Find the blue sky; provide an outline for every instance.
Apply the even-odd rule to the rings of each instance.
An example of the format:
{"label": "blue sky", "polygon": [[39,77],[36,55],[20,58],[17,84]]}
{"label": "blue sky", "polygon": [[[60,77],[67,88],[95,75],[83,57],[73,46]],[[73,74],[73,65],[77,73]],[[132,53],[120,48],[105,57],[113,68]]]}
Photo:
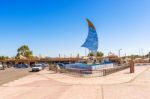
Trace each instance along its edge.
{"label": "blue sky", "polygon": [[0,41],[0,55],[15,56],[17,52],[16,53],[17,48],[24,44],[29,45],[35,55],[40,55],[47,56],[56,57],[60,54],[62,56],[70,56],[71,54],[74,56],[79,53],[80,55],[84,55],[85,49],[80,47],[85,40],[88,32],[87,24],[85,19],[88,18],[93,22],[97,30],[99,38],[99,51],[103,51],[106,56],[108,52],[111,51],[117,54],[119,49],[122,49],[121,55],[128,54],[139,54],[139,49],[143,49],[144,53],[147,53],[150,49],[149,45],[150,41],[149,36],[150,38],[150,0],[0,0],[0,32],[1,36]]}

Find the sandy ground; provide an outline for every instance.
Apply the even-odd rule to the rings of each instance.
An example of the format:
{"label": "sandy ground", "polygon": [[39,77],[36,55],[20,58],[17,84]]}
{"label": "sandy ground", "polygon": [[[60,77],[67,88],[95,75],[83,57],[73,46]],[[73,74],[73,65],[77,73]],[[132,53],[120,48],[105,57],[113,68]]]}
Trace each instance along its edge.
{"label": "sandy ground", "polygon": [[150,94],[149,96],[150,90],[150,66],[138,66],[137,68],[136,66],[136,71],[134,74],[130,74],[128,69],[109,75],[105,77],[85,78],[73,77],[61,74],[57,74],[46,70],[41,72],[26,76],[14,81],[0,86],[0,99],[150,99]]}

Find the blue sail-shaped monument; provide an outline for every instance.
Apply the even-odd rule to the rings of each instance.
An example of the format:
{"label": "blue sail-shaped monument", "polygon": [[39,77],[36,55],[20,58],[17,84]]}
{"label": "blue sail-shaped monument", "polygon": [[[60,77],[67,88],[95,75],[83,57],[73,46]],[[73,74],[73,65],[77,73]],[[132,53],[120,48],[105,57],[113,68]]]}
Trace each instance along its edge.
{"label": "blue sail-shaped monument", "polygon": [[87,21],[89,29],[88,35],[84,43],[81,47],[83,47],[87,48],[91,51],[93,52],[97,52],[98,46],[98,38],[96,30],[93,24],[90,20],[87,19]]}

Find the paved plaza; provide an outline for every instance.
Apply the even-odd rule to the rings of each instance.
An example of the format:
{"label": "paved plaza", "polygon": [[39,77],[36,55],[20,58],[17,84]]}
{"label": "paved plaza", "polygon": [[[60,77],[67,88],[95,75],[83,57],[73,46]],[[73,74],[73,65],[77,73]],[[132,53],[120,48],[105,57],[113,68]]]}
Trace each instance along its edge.
{"label": "paved plaza", "polygon": [[11,81],[16,80],[22,77],[26,76],[30,74],[31,74],[33,73],[29,73],[30,69],[31,68],[25,68],[21,69],[17,68],[8,68],[4,70],[0,70],[0,85],[7,83]]}
{"label": "paved plaza", "polygon": [[149,96],[150,90],[150,66],[146,65],[148,66],[136,66],[135,68],[135,72],[134,74],[130,74],[128,69],[123,70],[119,72],[106,76],[102,77],[85,78],[79,77],[74,77],[63,74],[55,73],[51,71],[45,70],[38,73],[34,73],[30,75],[26,76],[14,81],[4,84],[0,86],[0,99],[150,99],[150,94]]}

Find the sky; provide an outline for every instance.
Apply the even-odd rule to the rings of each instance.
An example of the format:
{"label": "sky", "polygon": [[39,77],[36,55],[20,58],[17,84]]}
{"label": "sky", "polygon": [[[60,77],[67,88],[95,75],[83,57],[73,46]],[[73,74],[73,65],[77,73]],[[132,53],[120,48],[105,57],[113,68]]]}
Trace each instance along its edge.
{"label": "sky", "polygon": [[150,51],[150,16],[150,0],[0,0],[0,55],[11,56],[15,56],[17,52],[17,48],[25,44],[28,45],[33,52],[34,55],[40,56],[58,57],[59,53],[63,57],[75,56],[79,53],[81,55],[85,55],[85,48],[80,47],[84,42],[87,36],[88,32],[88,27],[85,19],[87,18],[91,20],[95,26],[98,34],[99,42],[99,47],[98,51],[102,51],[107,55],[110,51],[116,54],[118,54],[119,49],[121,49],[121,55],[139,54],[141,54],[143,49],[144,55]]}

